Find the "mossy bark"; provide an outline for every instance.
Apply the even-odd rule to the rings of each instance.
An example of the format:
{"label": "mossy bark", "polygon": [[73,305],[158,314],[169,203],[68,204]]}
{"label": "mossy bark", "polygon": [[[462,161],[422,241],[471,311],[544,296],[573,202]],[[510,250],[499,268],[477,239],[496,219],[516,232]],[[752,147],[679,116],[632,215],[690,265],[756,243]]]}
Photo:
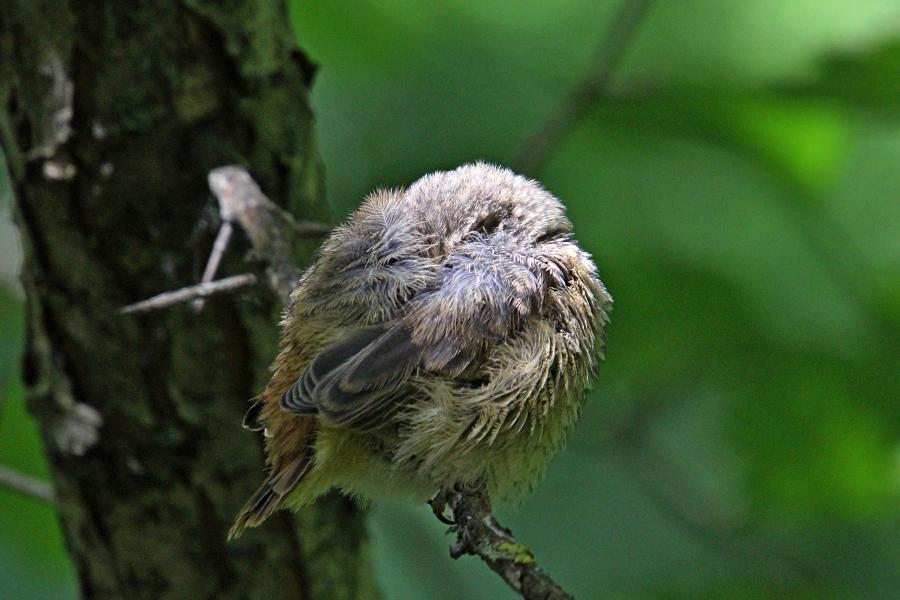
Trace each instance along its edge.
{"label": "mossy bark", "polygon": [[[112,2],[96,0],[4,0],[0,18],[0,137],[17,198],[16,217],[26,247],[23,281],[28,299],[28,342],[25,371],[29,402],[45,442],[66,539],[86,598],[375,598],[361,513],[349,502],[333,496],[295,519],[284,513],[230,546],[224,539],[231,517],[263,477],[260,441],[239,426],[247,400],[261,389],[275,347],[278,300],[265,291],[209,301],[199,316],[186,307],[140,316],[119,316],[119,306],[196,281],[213,239],[215,209],[205,183],[209,169],[227,163],[245,164],[270,197],[302,219],[325,219],[321,166],[313,144],[312,119],[306,96],[314,70],[295,45],[282,4],[265,0]],[[239,249],[232,249],[230,267],[243,269]]]}

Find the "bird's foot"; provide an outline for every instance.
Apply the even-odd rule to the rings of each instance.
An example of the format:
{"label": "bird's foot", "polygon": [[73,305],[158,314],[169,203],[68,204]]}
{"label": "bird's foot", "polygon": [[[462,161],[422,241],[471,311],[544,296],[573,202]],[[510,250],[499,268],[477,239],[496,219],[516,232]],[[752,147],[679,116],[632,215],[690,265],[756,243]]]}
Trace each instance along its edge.
{"label": "bird's foot", "polygon": [[451,526],[456,525],[456,521],[447,516],[446,513],[448,506],[448,497],[453,491],[442,487],[433,498],[427,501],[437,519],[443,523]]}

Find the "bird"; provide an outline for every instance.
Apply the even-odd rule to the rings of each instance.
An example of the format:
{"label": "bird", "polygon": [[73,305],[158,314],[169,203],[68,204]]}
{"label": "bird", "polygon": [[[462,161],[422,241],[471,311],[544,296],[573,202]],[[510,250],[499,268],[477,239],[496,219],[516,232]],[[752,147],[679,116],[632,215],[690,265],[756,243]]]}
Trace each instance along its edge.
{"label": "bird", "polygon": [[537,182],[494,164],[478,162],[422,176],[407,188],[376,190],[323,242],[314,261],[299,279],[282,314],[280,343],[267,386],[249,407],[243,425],[264,434],[268,476],[239,512],[229,532],[229,540],[260,524],[280,508],[301,509],[334,488],[363,501],[379,498],[401,498],[426,501],[461,486],[482,486],[492,500],[517,502],[536,485],[577,420],[600,361],[605,358],[606,334],[612,302],[590,255],[578,246],[563,203]]}

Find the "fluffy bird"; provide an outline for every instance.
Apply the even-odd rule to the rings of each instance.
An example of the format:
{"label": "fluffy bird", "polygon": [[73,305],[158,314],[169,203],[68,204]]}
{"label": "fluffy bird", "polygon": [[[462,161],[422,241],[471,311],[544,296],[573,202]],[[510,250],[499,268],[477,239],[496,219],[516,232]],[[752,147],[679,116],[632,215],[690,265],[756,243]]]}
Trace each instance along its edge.
{"label": "fluffy bird", "polygon": [[590,257],[572,238],[573,228],[560,201],[534,181],[497,166],[479,163],[426,175],[404,190],[375,191],[323,244],[315,262],[300,279],[283,314],[281,343],[268,385],[246,414],[245,427],[265,432],[269,476],[237,515],[229,535],[233,538],[265,521],[279,507],[301,508],[333,488],[362,498],[397,496],[424,500],[458,486],[483,485],[493,500],[515,500],[535,485],[578,417],[587,388],[604,351],[605,331],[612,302]]}

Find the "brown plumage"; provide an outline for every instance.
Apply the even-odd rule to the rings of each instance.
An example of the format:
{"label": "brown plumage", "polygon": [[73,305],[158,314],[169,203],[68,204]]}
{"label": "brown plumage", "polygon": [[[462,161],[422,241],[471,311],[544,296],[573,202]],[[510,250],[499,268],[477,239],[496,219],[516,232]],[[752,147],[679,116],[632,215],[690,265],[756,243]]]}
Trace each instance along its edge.
{"label": "brown plumage", "polygon": [[271,381],[247,414],[244,426],[265,431],[270,476],[239,513],[229,535],[233,537],[262,522],[281,506],[302,507],[333,487],[364,497],[389,495],[424,499],[455,484],[484,483],[493,499],[511,499],[534,486],[575,421],[598,358],[602,357],[610,299],[589,256],[571,239],[572,227],[560,202],[538,184],[499,167],[480,163],[425,176],[406,189],[376,192],[324,242],[317,260],[299,280],[284,314],[282,338]]}

